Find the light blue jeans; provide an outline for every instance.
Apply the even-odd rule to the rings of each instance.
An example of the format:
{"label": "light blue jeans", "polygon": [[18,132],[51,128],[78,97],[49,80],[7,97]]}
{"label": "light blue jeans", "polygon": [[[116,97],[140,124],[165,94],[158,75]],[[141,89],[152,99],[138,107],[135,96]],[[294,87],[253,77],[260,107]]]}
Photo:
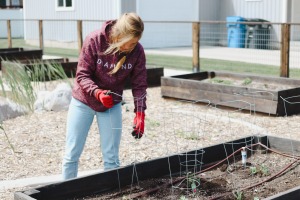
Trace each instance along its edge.
{"label": "light blue jeans", "polygon": [[110,109],[104,112],[97,112],[92,109],[88,106],[79,101],[74,98],[72,98],[69,108],[67,120],[67,127],[66,144],[62,167],[62,172],[64,180],[77,177],[78,169],[78,163],[80,156],[83,151],[87,136],[92,123],[95,115],[96,116],[98,127],[100,134],[100,144],[103,157],[104,166],[104,170],[115,168],[120,166],[119,157],[119,149],[121,137],[122,129],[122,114],[121,103],[115,105]]}

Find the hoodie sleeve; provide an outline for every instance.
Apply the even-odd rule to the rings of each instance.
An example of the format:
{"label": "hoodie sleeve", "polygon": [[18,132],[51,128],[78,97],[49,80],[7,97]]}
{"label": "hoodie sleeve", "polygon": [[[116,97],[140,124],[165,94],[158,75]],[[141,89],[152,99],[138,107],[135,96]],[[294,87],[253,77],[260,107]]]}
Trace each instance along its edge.
{"label": "hoodie sleeve", "polygon": [[100,44],[96,44],[96,40],[97,34],[94,32],[85,39],[79,58],[76,75],[76,80],[83,91],[91,96],[93,95],[94,90],[98,88],[98,87],[93,79],[94,79],[94,75],[96,66],[97,58],[97,46]]}
{"label": "hoodie sleeve", "polygon": [[147,108],[146,103],[146,99],[147,79],[146,60],[143,47],[139,44],[139,52],[136,63],[131,74],[131,80],[133,99],[134,97],[134,103],[135,107],[134,112],[144,112]]}

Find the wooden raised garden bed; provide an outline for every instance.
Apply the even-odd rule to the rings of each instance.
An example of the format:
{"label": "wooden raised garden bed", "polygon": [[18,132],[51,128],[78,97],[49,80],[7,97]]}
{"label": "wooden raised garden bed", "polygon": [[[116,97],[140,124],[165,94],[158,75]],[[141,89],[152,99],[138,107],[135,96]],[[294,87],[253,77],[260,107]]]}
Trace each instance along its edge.
{"label": "wooden raised garden bed", "polygon": [[[161,77],[165,76],[164,75],[164,69],[163,67],[147,66],[147,79],[148,87],[156,87],[161,85]],[[124,89],[130,89],[131,87],[130,78],[127,79]]]}
{"label": "wooden raised garden bed", "polygon": [[2,69],[1,64],[4,59],[4,61],[13,60],[21,60],[38,59],[42,59],[43,53],[44,52],[40,49],[35,49],[17,48],[4,48],[0,49],[0,70]]}
{"label": "wooden raised garden bed", "polygon": [[[280,180],[281,176],[298,177],[296,167],[282,169],[281,167],[276,168],[275,163],[282,159],[280,159],[275,162],[269,161],[271,168],[263,174],[258,173],[249,174],[250,170],[250,166],[254,165],[252,157],[258,156],[259,161],[266,159],[273,153],[285,159],[290,154],[297,165],[299,165],[300,142],[276,137],[266,136],[250,136],[244,138],[196,150],[151,160],[88,176],[51,184],[36,188],[23,191],[14,192],[14,200],[53,199],[119,199],[166,199],[166,196],[154,196],[161,190],[166,187],[168,192],[173,194],[173,199],[179,199],[181,196],[175,196],[177,191],[186,196],[191,194],[195,197],[200,197],[196,195],[203,195],[206,197],[200,199],[232,199],[227,197],[232,196],[232,189],[228,189],[230,185],[239,186],[246,184],[246,187],[234,187],[234,191],[238,189],[250,198],[241,198],[253,200],[253,197],[259,197],[259,200],[266,196],[260,193],[268,191],[268,188],[275,188],[277,184],[271,181],[277,180],[289,182],[289,179]],[[268,196],[268,199],[279,200],[295,200],[299,198],[300,194],[300,187],[293,187],[291,190],[280,191],[275,195]],[[198,171],[198,180],[201,183],[194,188],[178,189],[176,186],[183,184],[185,176],[191,178],[191,173],[196,175]],[[142,181],[156,180],[162,177],[161,181],[147,188],[142,186]],[[237,178],[232,182],[228,182],[226,187],[226,181],[221,184],[217,184],[218,177],[225,177]],[[241,163],[241,151],[245,146],[247,150],[247,161],[244,166]],[[240,170],[248,173],[241,176],[237,174]],[[249,182],[255,178],[260,179],[258,182]],[[201,161],[201,165],[192,165],[197,161]],[[269,180],[258,185],[260,180]],[[283,162],[284,168],[290,162]],[[235,161],[234,164],[226,165],[227,163]],[[138,181],[141,186],[135,186]],[[262,165],[267,164],[267,159]],[[294,170],[290,175],[287,173]],[[126,191],[129,187],[130,192]],[[210,173],[210,170],[215,170]]]}
{"label": "wooden raised garden bed", "polygon": [[161,93],[163,97],[168,97],[188,100],[208,103],[217,106],[223,106],[247,110],[254,112],[260,112],[280,116],[291,115],[300,113],[300,101],[300,80],[288,78],[281,78],[260,76],[239,74],[234,73],[212,71],[193,73],[161,78]]}
{"label": "wooden raised garden bed", "polygon": [[[63,59],[51,59],[41,60],[43,59],[37,60],[29,60],[7,61],[2,61],[2,74],[5,74],[9,72],[9,70],[17,70],[21,68],[25,69],[29,72],[34,72],[34,73],[38,72],[40,73],[42,72],[46,75],[44,76],[39,77],[39,81],[45,81],[54,80],[58,78],[59,73],[54,71],[54,69],[57,69],[62,68],[64,71],[67,77],[71,78],[75,77],[77,66],[77,62],[70,62],[66,59],[61,58]],[[48,76],[49,72],[46,68],[50,68],[51,65],[51,77]],[[36,81],[36,77],[32,78]]]}
{"label": "wooden raised garden bed", "polygon": [[[42,65],[47,67],[48,64],[55,66],[61,65],[66,75],[70,78],[74,78],[76,74],[77,66],[78,62],[70,62],[66,59],[51,59],[49,60],[20,60],[16,62],[14,61],[3,61],[3,66],[2,73],[5,74],[8,68],[10,69],[14,69],[15,67],[16,71],[20,66],[20,65],[26,69],[27,70],[32,71],[37,65],[40,69]],[[149,87],[153,87],[160,86],[161,82],[161,77],[165,76],[164,75],[163,67],[147,66],[147,82]],[[131,88],[131,85],[129,77],[125,84],[125,89],[127,89]],[[46,78],[39,81],[45,81],[54,80],[52,76],[52,78],[46,77]]]}

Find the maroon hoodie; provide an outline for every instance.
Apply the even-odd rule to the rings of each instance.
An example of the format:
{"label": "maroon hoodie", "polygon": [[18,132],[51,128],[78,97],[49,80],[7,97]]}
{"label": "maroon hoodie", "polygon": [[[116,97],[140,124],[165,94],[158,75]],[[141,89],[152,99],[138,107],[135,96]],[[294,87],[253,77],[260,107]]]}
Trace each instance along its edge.
{"label": "maroon hoodie", "polygon": [[107,90],[111,90],[114,102],[114,104],[120,103],[122,100],[123,89],[127,78],[130,76],[132,88],[132,92],[134,99],[135,111],[144,111],[146,108],[147,73],[145,64],[146,62],[144,50],[139,42],[132,51],[126,55],[126,60],[120,69],[115,74],[111,75],[108,74],[116,65],[119,60],[125,55],[118,52],[115,54],[104,55],[104,51],[108,48],[109,34],[112,26],[116,21],[114,20],[105,22],[100,30],[97,30],[89,34],[84,41],[78,63],[75,82],[72,93],[73,97],[87,105],[96,111],[101,112],[108,109],[92,95],[96,88]]}

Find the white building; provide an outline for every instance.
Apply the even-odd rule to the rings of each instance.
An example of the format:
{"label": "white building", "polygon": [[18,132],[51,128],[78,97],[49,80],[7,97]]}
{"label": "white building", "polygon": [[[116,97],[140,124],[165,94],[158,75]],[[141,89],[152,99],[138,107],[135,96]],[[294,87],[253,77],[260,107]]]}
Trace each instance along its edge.
{"label": "white building", "polygon": [[[78,0],[57,0],[53,1],[39,0],[23,0],[23,10],[15,11],[23,14],[24,23],[24,37],[27,42],[38,44],[38,20],[43,20],[44,45],[57,45],[63,43],[63,47],[77,48],[77,20],[83,20],[83,37],[93,30],[101,27],[102,22],[105,20],[118,18],[123,12],[137,12],[145,22],[145,31],[141,42],[145,48],[176,47],[181,46],[191,46],[192,36],[192,22],[199,21],[226,21],[226,16],[241,16],[247,18],[258,18],[273,22],[300,22],[300,14],[296,11],[300,9],[300,0],[195,0],[153,0],[149,1],[145,0],[90,0],[86,1]],[[0,9],[0,19],[18,19],[20,17]],[[6,25],[5,21],[0,21],[1,38],[6,31]],[[300,34],[291,36],[293,40],[300,40]],[[12,25],[12,32],[16,33],[16,25]],[[217,43],[222,43],[222,41],[214,41]],[[13,35],[14,38],[19,34]],[[201,32],[205,30],[201,29]]]}

